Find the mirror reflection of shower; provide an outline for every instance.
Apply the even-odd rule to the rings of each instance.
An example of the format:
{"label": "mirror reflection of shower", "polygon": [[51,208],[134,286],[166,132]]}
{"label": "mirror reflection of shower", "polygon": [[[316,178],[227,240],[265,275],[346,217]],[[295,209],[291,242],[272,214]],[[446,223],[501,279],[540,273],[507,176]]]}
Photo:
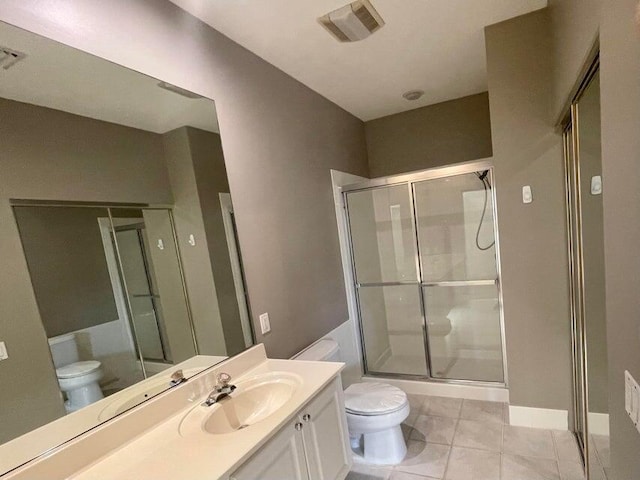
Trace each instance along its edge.
{"label": "mirror reflection of shower", "polygon": [[120,391],[197,354],[175,239],[171,212],[166,209],[97,207],[83,204],[53,205],[44,203],[39,205],[13,205],[14,211],[30,274],[60,387],[65,399],[65,410],[70,413]]}

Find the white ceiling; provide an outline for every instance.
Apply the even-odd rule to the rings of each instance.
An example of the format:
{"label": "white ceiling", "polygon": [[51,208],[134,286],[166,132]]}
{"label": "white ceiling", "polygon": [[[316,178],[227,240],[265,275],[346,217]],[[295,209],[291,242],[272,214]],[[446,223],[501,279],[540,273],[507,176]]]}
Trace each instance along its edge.
{"label": "white ceiling", "polygon": [[[548,0],[371,0],[386,22],[383,28],[364,41],[348,44],[340,43],[330,36],[317,22],[318,17],[347,4],[351,0],[170,0],[251,51],[363,120],[367,120],[485,91],[487,87],[484,27],[517,16],[545,7]],[[426,95],[415,103],[402,99],[402,93],[415,89],[425,90]]]}
{"label": "white ceiling", "polygon": [[210,131],[219,132],[214,102],[208,99],[190,99],[159,88],[157,80],[64,45],[0,22],[0,45],[25,53],[27,57],[7,70],[0,69],[0,97],[50,108],[157,133],[163,133],[187,125]]}

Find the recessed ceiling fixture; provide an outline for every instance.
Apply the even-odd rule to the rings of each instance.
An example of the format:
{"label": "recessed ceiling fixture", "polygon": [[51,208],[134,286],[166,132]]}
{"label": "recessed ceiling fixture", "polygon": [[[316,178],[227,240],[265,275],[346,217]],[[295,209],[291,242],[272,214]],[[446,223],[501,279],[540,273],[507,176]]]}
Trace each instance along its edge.
{"label": "recessed ceiling fixture", "polygon": [[369,0],[357,0],[350,4],[333,11],[318,19],[321,25],[340,42],[353,42],[365,39],[378,30],[386,23],[372,5]]}
{"label": "recessed ceiling fixture", "polygon": [[420,90],[410,90],[412,91],[408,91],[403,94],[403,98],[404,98],[409,101],[415,101],[421,98],[425,93],[424,91]]}
{"label": "recessed ceiling fixture", "polygon": [[26,57],[26,54],[10,49],[6,47],[0,47],[0,65],[3,69],[7,70]]}

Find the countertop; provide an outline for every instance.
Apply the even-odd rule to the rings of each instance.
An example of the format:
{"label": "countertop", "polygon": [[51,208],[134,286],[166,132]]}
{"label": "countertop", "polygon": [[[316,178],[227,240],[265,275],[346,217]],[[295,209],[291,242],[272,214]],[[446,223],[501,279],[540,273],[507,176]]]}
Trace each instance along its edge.
{"label": "countertop", "polygon": [[204,370],[226,359],[227,357],[199,355],[175,365],[169,365],[166,371],[161,372],[71,414],[67,415],[3,444],[0,449],[0,475],[58,446],[104,422],[116,413],[116,409],[123,402],[127,401],[131,396],[144,390],[148,384],[152,384],[160,379],[168,383],[171,373],[178,369],[189,370],[197,369]]}
{"label": "countertop", "polygon": [[340,363],[295,361],[267,359],[232,381],[239,382],[257,375],[272,372],[287,372],[299,375],[303,382],[283,407],[264,420],[249,427],[229,434],[215,435],[204,433],[182,436],[180,432],[180,424],[191,409],[199,407],[206,395],[194,399],[148,431],[126,442],[119,448],[68,478],[75,480],[120,480],[125,479],[148,480],[204,480],[225,479],[241,465],[282,427],[296,415],[298,411],[337,376],[345,365]]}

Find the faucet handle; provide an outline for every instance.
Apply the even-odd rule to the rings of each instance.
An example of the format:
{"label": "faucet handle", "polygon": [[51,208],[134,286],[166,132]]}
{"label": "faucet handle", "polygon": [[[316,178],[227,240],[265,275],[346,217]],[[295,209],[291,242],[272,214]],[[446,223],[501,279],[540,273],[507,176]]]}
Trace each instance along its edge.
{"label": "faucet handle", "polygon": [[182,370],[180,369],[181,370],[177,370],[171,374],[170,381],[170,386],[175,386],[180,384],[187,380],[185,378]]}
{"label": "faucet handle", "polygon": [[231,380],[231,376],[227,373],[222,372],[217,375],[217,378],[218,386],[224,387],[228,386],[228,385]]}

